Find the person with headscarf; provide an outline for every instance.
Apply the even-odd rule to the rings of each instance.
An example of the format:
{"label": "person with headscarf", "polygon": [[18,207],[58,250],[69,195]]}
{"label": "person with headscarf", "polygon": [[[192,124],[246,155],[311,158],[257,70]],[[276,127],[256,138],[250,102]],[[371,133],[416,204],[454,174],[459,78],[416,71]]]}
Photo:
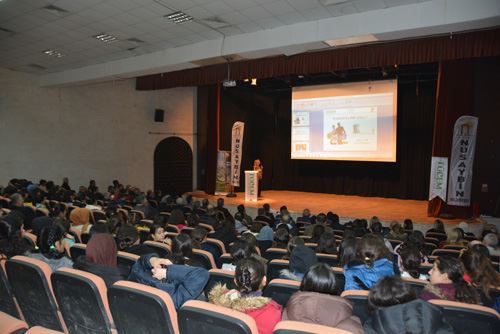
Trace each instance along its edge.
{"label": "person with headscarf", "polygon": [[85,255],[77,258],[73,267],[80,270],[86,271],[101,277],[105,282],[108,288],[114,284],[117,280],[124,280],[127,278],[128,274],[125,269],[117,266],[117,246],[113,237],[107,233],[97,233],[92,236],[87,245]]}
{"label": "person with headscarf", "polygon": [[70,214],[70,219],[73,228],[78,229],[83,233],[89,233],[91,226],[92,228],[92,224],[90,224],[90,210],[85,208],[79,208],[77,207],[72,210]]}

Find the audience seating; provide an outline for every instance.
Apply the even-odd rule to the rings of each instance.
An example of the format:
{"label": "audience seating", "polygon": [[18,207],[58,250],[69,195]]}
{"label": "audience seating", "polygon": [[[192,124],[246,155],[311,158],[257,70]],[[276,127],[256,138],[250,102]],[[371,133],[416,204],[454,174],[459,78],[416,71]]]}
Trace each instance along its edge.
{"label": "audience seating", "polygon": [[90,233],[86,232],[87,233],[81,233],[81,240],[83,244],[87,244],[91,237]]}
{"label": "audience seating", "polygon": [[316,253],[318,261],[318,262],[325,263],[332,267],[338,265],[338,256],[334,254],[318,253]]}
{"label": "audience seating", "polygon": [[27,241],[33,249],[34,248],[36,247],[37,237],[36,235],[28,232],[25,232],[23,235],[23,239]]}
{"label": "audience seating", "polygon": [[130,270],[140,257],[139,255],[121,251],[118,251],[117,256],[117,265],[123,268],[127,268],[128,272]]}
{"label": "audience seating", "polygon": [[466,246],[452,245],[445,245],[441,248],[444,249],[446,249],[460,251],[467,248]]}
{"label": "audience seating", "polygon": [[207,297],[213,287],[218,284],[225,285],[229,289],[234,289],[235,285],[234,281],[235,273],[231,271],[219,269],[210,269],[209,272],[210,277],[204,290]]}
{"label": "audience seating", "polygon": [[306,243],[311,239],[311,236],[302,235],[298,236]]}
{"label": "audience seating", "polygon": [[195,229],[192,227],[187,227],[187,226],[183,228],[180,233],[186,234],[190,236],[191,236],[191,232]]}
{"label": "audience seating", "polygon": [[342,292],[341,296],[347,299],[353,303],[353,315],[358,316],[362,324],[369,318],[370,314],[368,306],[368,297],[369,291],[365,290],[347,290]]}
{"label": "audience seating", "polygon": [[460,251],[456,250],[448,249],[436,249],[432,252],[432,256],[447,256],[457,258],[459,258],[460,254]]}
{"label": "audience seating", "polygon": [[36,208],[35,213],[35,217],[38,217],[49,216],[49,210],[45,208]]}
{"label": "audience seating", "polygon": [[213,232],[214,232],[214,230],[213,226],[212,226],[208,224],[203,223],[199,223],[198,226],[199,227],[206,229],[208,233]]}
{"label": "audience seating", "polygon": [[420,296],[420,293],[428,283],[428,281],[424,280],[417,279],[413,278],[402,278],[403,281],[412,286],[416,292],[418,297],[419,294]]}
{"label": "audience seating", "polygon": [[260,253],[263,254],[265,253],[267,249],[271,248],[272,244],[272,241],[266,240],[257,240],[257,244],[260,250]]}
{"label": "audience seating", "polygon": [[102,278],[93,274],[79,270],[67,268],[62,268],[51,274],[51,280],[55,296],[59,306],[65,323],[70,334],[89,333],[96,333],[111,334],[112,323],[112,319],[108,304],[107,291],[105,283]]}
{"label": "audience seating", "polygon": [[276,259],[280,259],[285,255],[287,254],[287,250],[286,249],[276,248],[268,248],[264,253],[264,258],[265,258],[269,261]]}
{"label": "audience seating", "polygon": [[201,301],[196,301],[192,300],[185,303],[178,312],[179,327],[181,334],[258,334],[258,330],[255,322],[253,318],[243,313],[227,308]]}
{"label": "audience seating", "polygon": [[154,221],[153,220],[145,219],[141,219],[139,222],[140,225],[143,225],[148,227],[148,228],[152,226],[154,223]]}
{"label": "audience seating", "polygon": [[23,256],[16,256],[7,261],[6,266],[7,276],[12,287],[13,292],[20,307],[22,313],[26,321],[30,327],[38,325],[63,332],[64,324],[58,312],[58,307],[52,291],[50,276],[53,273],[48,264],[42,261]]}
{"label": "audience seating", "polygon": [[64,334],[64,333],[57,331],[49,329],[40,326],[36,326],[31,328],[24,334]]}
{"label": "audience seating", "polygon": [[204,268],[208,270],[217,268],[213,255],[209,252],[203,250],[197,249],[193,249],[193,259],[198,261],[202,264]]}
{"label": "audience seating", "polygon": [[446,233],[434,232],[427,232],[425,235],[425,237],[435,238],[439,240],[441,242],[447,240],[447,236]]}
{"label": "audience seating", "polygon": [[334,273],[336,282],[336,284],[335,286],[338,294],[340,294],[344,291],[345,281],[344,271],[343,268],[339,267],[333,267],[331,268]]}
{"label": "audience seating", "polygon": [[28,329],[28,325],[23,321],[16,318],[6,313],[0,311],[0,333],[5,334],[20,334],[24,333]]}
{"label": "audience seating", "polygon": [[445,300],[430,300],[429,302],[442,308],[444,317],[458,332],[469,333],[494,334],[500,333],[500,315],[493,309],[488,307]]}
{"label": "audience seating", "polygon": [[209,238],[207,238],[204,243],[208,243],[216,246],[218,249],[221,255],[225,253],[226,253],[226,249],[224,243],[221,241],[217,239]]}
{"label": "audience seating", "polygon": [[420,267],[419,268],[419,273],[421,274],[428,275],[429,270],[432,269],[433,265],[430,263],[421,263]]}
{"label": "audience seating", "polygon": [[286,305],[292,294],[298,291],[300,287],[301,282],[292,280],[284,279],[274,279],[269,282],[263,291],[263,296],[271,298],[279,304],[284,308]]}
{"label": "audience seating", "polygon": [[167,224],[165,227],[165,231],[175,233],[180,233],[180,230],[176,227],[178,226]]}
{"label": "audience seating", "polygon": [[219,258],[221,264],[227,263],[230,264],[232,263],[233,259],[231,255],[232,254],[227,253],[223,253]]}
{"label": "audience seating", "polygon": [[70,234],[74,237],[75,241],[75,243],[82,243],[81,236],[81,231],[79,229],[71,228],[70,227],[69,234]]}
{"label": "audience seating", "polygon": [[91,212],[91,218],[94,224],[98,222],[100,220],[105,220],[107,219],[106,215],[104,211],[98,210],[93,209],[93,210],[89,211]]}
{"label": "audience seating", "polygon": [[336,328],[309,323],[293,321],[280,321],[276,326],[272,334],[350,334],[351,332]]}
{"label": "audience seating", "polygon": [[267,268],[267,278],[268,282],[276,278],[279,278],[281,270],[288,269],[289,269],[289,260],[278,259],[274,259],[269,262]]}
{"label": "audience seating", "polygon": [[78,257],[83,256],[85,255],[86,251],[86,244],[82,244],[76,243],[70,248],[70,255],[73,261],[75,261]]}
{"label": "audience seating", "polygon": [[430,243],[435,245],[435,247],[439,247],[440,241],[438,238],[429,237],[425,237],[425,241],[426,243]]}
{"label": "audience seating", "polygon": [[133,282],[125,281],[120,281],[115,283],[112,287],[108,289],[108,297],[110,309],[118,332],[120,334],[153,333],[172,334],[179,334],[177,315],[173,302],[169,294],[164,291],[148,286]]}
{"label": "audience seating", "polygon": [[314,251],[315,251],[318,245],[317,243],[307,242],[305,242],[305,246],[313,250]]}
{"label": "audience seating", "polygon": [[435,243],[427,242],[425,244],[426,249],[427,249],[431,252],[435,250],[438,246]]}
{"label": "audience seating", "polygon": [[0,311],[5,313],[16,318],[21,319],[21,315],[10,284],[5,273],[3,265],[6,261],[1,261],[2,265],[0,268]]}
{"label": "audience seating", "polygon": [[139,210],[131,210],[130,213],[130,217],[132,222],[138,222],[146,218],[144,212],[143,212]]}
{"label": "audience seating", "polygon": [[171,254],[171,248],[167,244],[160,242],[148,240],[144,242],[144,245],[146,245],[153,250],[161,257],[163,258],[170,254]]}

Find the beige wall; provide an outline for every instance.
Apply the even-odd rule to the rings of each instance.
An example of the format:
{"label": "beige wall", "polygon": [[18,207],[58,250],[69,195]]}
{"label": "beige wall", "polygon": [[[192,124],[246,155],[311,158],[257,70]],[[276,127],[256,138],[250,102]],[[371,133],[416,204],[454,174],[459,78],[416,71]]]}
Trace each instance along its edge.
{"label": "beige wall", "polygon": [[[0,69],[0,185],[6,185],[10,178],[26,178],[37,181],[41,178],[52,179],[58,184],[64,176],[69,177],[71,186],[86,185],[93,177],[101,189],[110,184],[113,179],[117,178],[124,183],[138,186],[144,189],[153,189],[153,159],[155,146],[163,139],[174,134],[183,138],[196,153],[196,89],[189,87],[148,92],[134,91],[135,80],[123,80],[91,85],[60,88],[40,88],[37,83],[38,78],[32,75]],[[154,108],[165,109],[165,123],[154,123]],[[196,154],[193,154],[193,180],[196,180]],[[162,134],[152,134],[148,132],[159,132]]]}

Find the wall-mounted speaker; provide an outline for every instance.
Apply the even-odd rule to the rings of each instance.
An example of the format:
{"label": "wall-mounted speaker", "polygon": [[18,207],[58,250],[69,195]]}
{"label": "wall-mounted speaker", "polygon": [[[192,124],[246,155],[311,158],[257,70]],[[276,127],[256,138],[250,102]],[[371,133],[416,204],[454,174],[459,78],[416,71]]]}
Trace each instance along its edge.
{"label": "wall-mounted speaker", "polygon": [[164,120],[164,110],[162,109],[155,109],[154,121],[157,122],[163,122]]}

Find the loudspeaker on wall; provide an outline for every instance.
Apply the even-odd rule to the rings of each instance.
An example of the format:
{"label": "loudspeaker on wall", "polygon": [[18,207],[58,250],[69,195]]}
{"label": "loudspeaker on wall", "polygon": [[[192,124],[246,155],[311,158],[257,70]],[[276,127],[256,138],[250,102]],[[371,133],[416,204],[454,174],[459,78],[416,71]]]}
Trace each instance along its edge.
{"label": "loudspeaker on wall", "polygon": [[157,122],[163,122],[164,120],[164,110],[162,109],[155,109],[154,121]]}

